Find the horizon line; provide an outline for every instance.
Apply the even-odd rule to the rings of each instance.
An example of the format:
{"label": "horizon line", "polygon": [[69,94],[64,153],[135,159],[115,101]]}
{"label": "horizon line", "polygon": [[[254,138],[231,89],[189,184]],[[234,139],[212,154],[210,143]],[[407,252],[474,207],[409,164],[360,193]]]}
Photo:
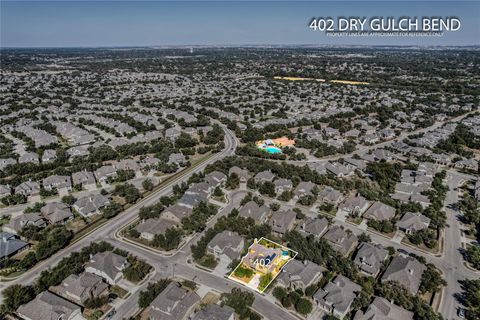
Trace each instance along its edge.
{"label": "horizon line", "polygon": [[375,47],[392,47],[441,48],[475,47],[480,48],[480,44],[438,45],[406,44],[400,44],[396,45],[392,44],[373,44],[369,45],[353,44],[310,44],[307,43],[303,44],[195,44],[173,45],[105,45],[95,46],[91,45],[65,46],[0,46],[0,50],[9,49],[137,49],[155,49],[198,48],[251,48],[255,47],[259,48],[278,47],[286,47],[295,48],[303,47],[320,48],[335,47],[339,48],[354,47],[362,48]]}

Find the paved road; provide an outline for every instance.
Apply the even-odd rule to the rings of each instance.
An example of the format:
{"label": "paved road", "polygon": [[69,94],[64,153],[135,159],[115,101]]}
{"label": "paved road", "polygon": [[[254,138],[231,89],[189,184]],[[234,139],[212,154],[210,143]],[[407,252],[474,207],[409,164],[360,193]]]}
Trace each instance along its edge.
{"label": "paved road", "polygon": [[119,215],[109,220],[106,224],[92,232],[88,236],[83,238],[72,245],[58,252],[47,260],[45,260],[29,270],[16,279],[8,282],[0,282],[0,294],[6,286],[14,284],[29,284],[33,282],[42,271],[57,264],[63,257],[68,256],[71,252],[78,251],[83,247],[88,245],[94,241],[101,241],[108,235],[114,234],[120,227],[135,219],[141,207],[152,205],[158,202],[161,197],[171,193],[173,185],[186,181],[194,173],[198,173],[204,170],[206,166],[226,156],[233,154],[238,141],[232,132],[224,127],[226,133],[225,138],[225,148],[219,153],[213,156],[206,161],[195,167],[187,168],[163,187],[129,208]]}
{"label": "paved road", "polygon": [[460,294],[462,290],[459,281],[467,278],[472,279],[476,279],[480,278],[480,272],[477,273],[465,267],[463,263],[464,259],[460,251],[462,246],[461,239],[461,226],[459,220],[460,212],[449,206],[459,201],[459,191],[455,189],[471,177],[457,172],[453,170],[449,170],[446,179],[446,183],[449,188],[444,205],[444,209],[447,215],[447,226],[445,230],[445,246],[444,257],[441,262],[441,268],[444,273],[444,277],[447,282],[442,303],[439,310],[446,320],[457,319],[457,310],[460,305],[455,298],[455,294]]}
{"label": "paved road", "polygon": [[[63,258],[73,252],[77,251],[93,242],[106,240],[118,247],[129,251],[151,264],[155,269],[150,279],[156,279],[169,274],[171,269],[173,275],[188,279],[194,279],[198,282],[222,292],[228,292],[234,287],[241,286],[229,280],[186,263],[187,258],[190,254],[190,245],[200,238],[201,234],[196,235],[184,246],[185,251],[179,250],[174,256],[166,257],[132,244],[120,241],[115,237],[118,230],[136,218],[139,209],[143,206],[148,206],[154,204],[162,197],[171,193],[173,185],[186,181],[192,174],[203,171],[207,165],[227,156],[234,154],[238,140],[232,132],[223,126],[225,133],[225,147],[223,151],[215,155],[207,161],[195,167],[186,170],[166,185],[149,196],[126,210],[120,215],[108,221],[108,223],[97,229],[85,237],[29,270],[20,277],[12,281],[0,283],[0,293],[8,286],[15,284],[32,284],[41,272],[55,265]],[[257,294],[254,307],[268,319],[277,319],[294,320],[295,318],[283,309],[273,304],[263,296]],[[114,316],[118,319],[132,315],[137,309],[138,293],[148,285],[148,280],[138,289],[121,305],[117,307],[118,313]],[[243,191],[236,192],[232,202],[225,207],[222,214],[227,214],[233,207],[237,206],[243,196]],[[206,226],[210,226],[214,224],[220,215],[216,215]]]}
{"label": "paved road", "polygon": [[[94,231],[90,235],[58,253],[25,273],[20,278],[6,284],[0,282],[0,289],[4,289],[6,285],[18,283],[25,284],[32,283],[40,272],[57,263],[65,256],[95,241],[107,240],[116,246],[134,253],[154,266],[155,270],[152,280],[169,274],[193,280],[222,292],[228,292],[231,288],[240,286],[219,275],[202,270],[191,265],[186,262],[189,252],[190,245],[198,240],[201,234],[192,237],[182,249],[172,256],[167,257],[127,242],[120,241],[115,235],[119,228],[127,224],[135,218],[140,207],[156,203],[160,197],[170,194],[173,185],[186,180],[192,173],[201,171],[209,164],[217,160],[234,153],[238,141],[232,132],[224,128],[226,133],[224,150],[199,166],[185,171],[164,187],[130,208],[120,215],[112,219],[105,225]],[[444,257],[434,256],[402,245],[370,232],[373,241],[386,246],[392,246],[396,248],[404,248],[419,255],[424,256],[428,261],[433,263],[443,272],[449,284],[445,290],[441,311],[446,319],[453,319],[455,311],[453,294],[459,291],[458,280],[468,278],[478,278],[480,274],[468,269],[458,261],[464,261],[458,250],[460,246],[460,235],[459,224],[455,217],[458,213],[446,207],[449,225],[446,229],[445,239],[446,243]],[[297,319],[285,310],[273,304],[265,297],[255,292],[256,299],[253,307],[267,318],[272,320],[283,319]],[[133,314],[137,308],[138,289],[123,305],[118,307],[117,318]],[[447,177],[447,182],[452,190],[447,195],[446,204],[455,203],[459,196],[452,186],[460,181],[456,178],[456,174],[453,170]],[[238,200],[234,199],[221,213],[208,223],[210,227],[220,215],[228,213]],[[344,222],[345,226],[351,229],[357,234],[365,231]],[[401,136],[395,139],[372,147],[377,148],[391,143],[405,136]],[[433,126],[417,132],[423,132],[440,127],[444,123],[438,123]],[[457,122],[464,116],[452,120]],[[148,284],[144,282],[142,289]],[[356,150],[360,152],[365,150]]]}
{"label": "paved road", "polygon": [[[248,288],[226,278],[221,274],[206,271],[196,267],[188,262],[191,254],[190,247],[202,237],[204,233],[198,233],[187,242],[181,249],[171,256],[165,256],[157,254],[149,250],[124,241],[116,233],[107,239],[114,246],[134,253],[156,268],[154,279],[158,279],[164,277],[178,277],[191,280],[221,292],[230,292],[233,287],[249,290]],[[257,293],[252,290],[255,295],[254,309],[261,313],[266,319],[278,319],[293,320],[295,318],[282,308],[275,305],[266,297]],[[139,309],[137,304],[139,291],[136,291],[133,295],[128,298],[124,303],[117,308],[117,312],[112,318],[112,320],[119,320],[126,317],[134,315]],[[229,203],[212,219],[207,224],[207,229],[215,224],[219,217],[229,214],[233,208],[238,207],[246,192],[242,190],[231,192]],[[142,287],[146,287],[146,282]]]}

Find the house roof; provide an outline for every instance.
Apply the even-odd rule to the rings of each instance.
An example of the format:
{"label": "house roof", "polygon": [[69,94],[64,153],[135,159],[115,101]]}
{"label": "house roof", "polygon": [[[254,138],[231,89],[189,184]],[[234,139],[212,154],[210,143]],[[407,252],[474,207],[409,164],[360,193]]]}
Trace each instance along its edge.
{"label": "house roof", "polygon": [[292,227],[294,222],[296,218],[296,214],[293,210],[289,210],[287,211],[283,211],[274,213],[272,217],[270,218],[269,223],[272,228],[273,231],[276,232],[281,233],[285,233]]}
{"label": "house roof", "polygon": [[174,216],[179,220],[181,220],[185,217],[189,216],[192,212],[192,208],[185,206],[177,204],[174,205],[166,208],[162,214],[163,215],[167,213],[171,213]]}
{"label": "house roof", "polygon": [[376,274],[379,272],[383,262],[385,261],[388,256],[388,251],[379,245],[375,245],[368,243],[362,243],[359,247],[357,254],[355,256],[354,263],[362,270],[368,273],[372,274]]}
{"label": "house roof", "polygon": [[10,220],[4,227],[8,227],[8,228],[13,230],[16,232],[20,232],[23,228],[23,227],[28,225],[45,226],[46,224],[44,218],[38,213],[31,213],[29,214],[22,214],[10,219]]}
{"label": "house roof", "polygon": [[162,234],[166,232],[167,229],[178,226],[178,223],[177,223],[173,221],[162,218],[159,219],[155,218],[150,218],[146,220],[137,225],[135,229],[139,232],[142,233],[146,233],[154,235]]}
{"label": "house roof", "polygon": [[372,206],[365,212],[364,217],[368,219],[383,220],[388,220],[392,219],[395,215],[396,210],[392,207],[381,202],[377,201],[375,202],[374,202]]}
{"label": "house roof", "polygon": [[396,223],[397,227],[404,229],[410,229],[414,231],[418,231],[427,228],[429,226],[431,219],[419,213],[408,212],[406,213],[405,213],[403,217]]}
{"label": "house roof", "polygon": [[195,314],[192,318],[192,320],[225,320],[229,319],[233,314],[234,316],[235,311],[234,309],[228,306],[224,305],[225,306],[221,306],[214,304],[209,304],[203,309],[196,313]]}
{"label": "house roof", "polygon": [[362,196],[354,196],[356,197],[351,197],[345,200],[343,204],[340,207],[344,209],[346,209],[350,211],[354,211],[354,210],[363,208],[370,203]]}
{"label": "house roof", "polygon": [[259,172],[255,177],[255,181],[274,181],[272,180],[276,177],[275,176],[271,171],[267,170],[265,171]]}
{"label": "house roof", "polygon": [[64,203],[58,202],[50,202],[41,208],[41,212],[43,216],[53,224],[60,222],[61,222],[72,217],[73,217],[73,215],[69,207],[69,206]]}
{"label": "house roof", "polygon": [[308,286],[320,276],[325,269],[322,267],[312,262],[307,260],[303,262],[298,260],[293,260],[288,263],[285,266],[282,270],[282,272],[279,276],[278,281],[282,281],[288,288],[292,282],[301,282],[304,286]]}
{"label": "house roof", "polygon": [[114,279],[117,274],[121,271],[123,265],[127,262],[127,258],[114,253],[110,251],[101,252],[94,255],[91,259],[86,265],[86,267],[90,267],[97,270],[102,271],[106,274],[111,278]]}
{"label": "house roof", "polygon": [[392,261],[386,270],[382,277],[382,281],[395,281],[401,284],[407,288],[411,293],[415,295],[419,288],[423,272],[428,268],[413,257],[405,257],[400,255],[395,257],[394,257]]}
{"label": "house roof", "polygon": [[317,219],[319,218],[307,218],[306,220],[298,224],[297,229],[298,231],[303,232],[304,232],[310,235],[319,236],[323,234],[325,232],[329,225],[329,223],[327,219],[323,218]]}
{"label": "house roof", "polygon": [[245,242],[242,236],[235,232],[226,230],[219,233],[208,243],[208,247],[212,249],[217,248],[226,255],[233,260],[237,258],[241,251],[242,251],[243,247],[238,250],[236,249],[239,245],[239,244]]}
{"label": "house roof", "polygon": [[242,207],[239,211],[239,216],[242,217],[246,218],[250,217],[257,221],[262,221],[265,217],[269,211],[269,208],[264,205],[260,206],[254,201],[250,201]]}
{"label": "house roof", "polygon": [[74,185],[81,184],[93,184],[95,183],[95,179],[93,173],[88,171],[79,171],[81,172],[76,172],[72,174],[72,180]]}
{"label": "house roof", "polygon": [[0,232],[0,259],[14,254],[20,250],[28,246],[28,243],[19,239],[18,238],[18,237],[13,234],[5,232]]}
{"label": "house roof", "polygon": [[200,297],[195,293],[187,290],[181,287],[175,282],[172,282],[151,302],[148,314],[151,320],[171,320],[184,319],[189,310],[200,301]]}
{"label": "house roof", "polygon": [[88,272],[84,272],[78,275],[74,274],[67,277],[56,289],[61,293],[68,293],[74,296],[80,297],[82,302],[92,296],[97,297],[104,291],[108,288],[108,284],[106,284],[100,276]]}
{"label": "house roof", "polygon": [[53,294],[48,291],[44,291],[35,297],[35,299],[19,307],[16,311],[21,315],[27,317],[34,320],[47,320],[58,319],[63,318],[68,320],[72,313],[80,309],[80,307],[60,297]]}
{"label": "house roof", "polygon": [[110,200],[106,197],[100,194],[92,194],[83,197],[79,199],[74,203],[74,207],[82,214],[84,215],[88,215],[102,208],[108,204]]}
{"label": "house roof", "polygon": [[326,240],[331,244],[334,249],[344,255],[348,253],[352,249],[353,245],[357,243],[358,239],[353,233],[348,233],[341,227],[337,225],[333,225],[322,238]]}
{"label": "house roof", "polygon": [[391,303],[384,298],[379,297],[375,297],[374,301],[369,305],[368,309],[363,313],[360,309],[355,315],[354,320],[412,320],[414,315],[413,312],[404,309],[398,306]]}
{"label": "house roof", "polygon": [[358,285],[342,275],[338,275],[333,281],[328,283],[323,289],[319,289],[313,296],[315,300],[325,303],[332,306],[336,310],[343,313],[347,312],[351,304],[357,295],[361,290],[361,286]]}

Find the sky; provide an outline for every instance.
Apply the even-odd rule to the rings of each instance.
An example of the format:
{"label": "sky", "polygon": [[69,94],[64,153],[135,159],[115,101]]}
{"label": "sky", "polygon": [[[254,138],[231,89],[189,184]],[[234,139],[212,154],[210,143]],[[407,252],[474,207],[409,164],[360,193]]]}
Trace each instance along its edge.
{"label": "sky", "polygon": [[[297,44],[332,45],[480,45],[480,1],[305,1],[111,1],[26,1],[0,0],[0,47],[91,47],[136,46],[197,45],[261,45],[278,44],[293,45]],[[328,37],[322,32],[308,29],[309,22],[314,17],[328,17],[340,17],[356,16],[369,18],[375,16],[394,17],[409,16],[413,17],[434,16],[446,17],[455,16],[461,20],[462,26],[458,32],[447,32],[441,37]]]}

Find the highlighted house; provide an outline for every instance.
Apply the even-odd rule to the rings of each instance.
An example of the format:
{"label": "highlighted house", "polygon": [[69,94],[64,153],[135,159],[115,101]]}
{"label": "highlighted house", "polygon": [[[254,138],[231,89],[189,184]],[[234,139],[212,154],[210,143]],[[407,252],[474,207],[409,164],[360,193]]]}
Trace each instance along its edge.
{"label": "highlighted house", "polygon": [[263,293],[268,286],[280,273],[284,266],[296,256],[297,252],[293,251],[282,245],[262,237],[259,241],[255,240],[253,244],[249,248],[247,253],[239,264],[229,276],[229,279],[233,280],[249,287],[259,292]]}

